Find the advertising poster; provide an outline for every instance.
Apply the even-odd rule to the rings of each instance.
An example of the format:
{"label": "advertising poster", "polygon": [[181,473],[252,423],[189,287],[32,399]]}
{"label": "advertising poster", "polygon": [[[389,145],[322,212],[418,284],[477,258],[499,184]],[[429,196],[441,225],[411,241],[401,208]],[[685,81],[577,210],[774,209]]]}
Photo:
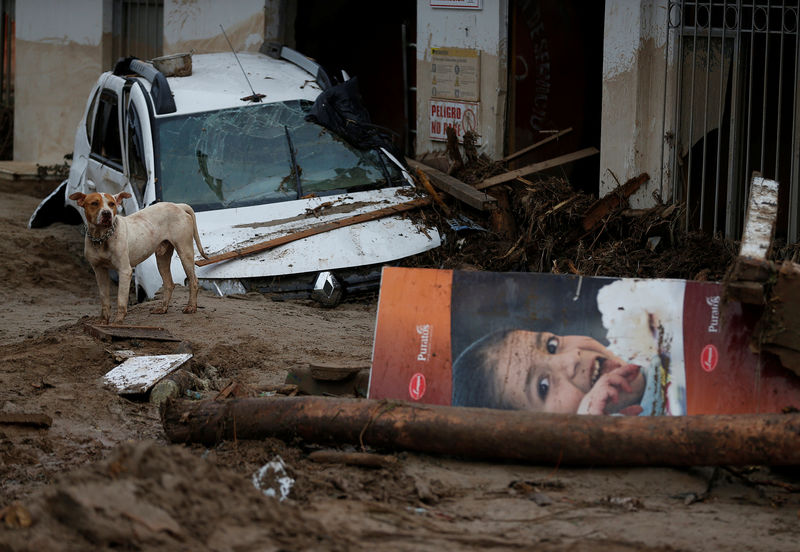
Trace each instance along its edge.
{"label": "advertising poster", "polygon": [[721,284],[661,279],[627,279],[532,273],[502,273],[400,268],[383,269],[368,396],[432,404],[583,414],[643,415],[729,414],[779,412],[788,407],[800,407],[800,378],[780,365],[774,356],[750,352],[749,341],[760,312],[735,302],[722,306]]}

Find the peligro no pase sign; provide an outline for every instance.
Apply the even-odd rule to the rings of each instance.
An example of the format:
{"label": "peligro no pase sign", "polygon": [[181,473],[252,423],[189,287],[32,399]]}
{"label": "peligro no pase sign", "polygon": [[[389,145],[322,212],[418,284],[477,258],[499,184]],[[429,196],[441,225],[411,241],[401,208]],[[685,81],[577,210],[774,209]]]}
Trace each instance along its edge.
{"label": "peligro no pase sign", "polygon": [[479,102],[465,102],[431,99],[429,112],[430,120],[429,134],[432,140],[446,141],[446,129],[451,126],[456,132],[459,142],[463,141],[464,133],[471,130],[477,134],[477,144],[480,144],[479,113]]}

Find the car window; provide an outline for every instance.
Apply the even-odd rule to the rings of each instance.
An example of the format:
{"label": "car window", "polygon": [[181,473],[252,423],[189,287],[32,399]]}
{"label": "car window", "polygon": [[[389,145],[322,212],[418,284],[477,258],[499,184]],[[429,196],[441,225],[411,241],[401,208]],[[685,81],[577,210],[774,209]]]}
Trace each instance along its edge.
{"label": "car window", "polygon": [[245,106],[238,108],[158,119],[161,200],[190,203],[196,210],[212,209],[293,200],[308,194],[324,194],[382,187],[390,183],[387,174],[394,178],[400,175],[396,172],[388,172],[378,153],[358,150],[323,128],[304,120],[311,103],[304,100]]}
{"label": "car window", "polygon": [[132,102],[128,109],[127,124],[128,162],[130,182],[139,205],[143,206],[143,197],[144,191],[147,181],[147,173],[144,161],[144,145],[141,125],[138,114]]}
{"label": "car window", "polygon": [[92,141],[93,131],[93,119],[97,102],[100,95],[100,91],[99,89],[93,97],[87,113],[86,121],[85,121],[87,135],[90,145]]}
{"label": "car window", "polygon": [[108,90],[104,90],[100,95],[97,107],[91,143],[91,153],[121,168],[122,164],[122,154],[119,129],[119,123],[118,100],[116,94]]}

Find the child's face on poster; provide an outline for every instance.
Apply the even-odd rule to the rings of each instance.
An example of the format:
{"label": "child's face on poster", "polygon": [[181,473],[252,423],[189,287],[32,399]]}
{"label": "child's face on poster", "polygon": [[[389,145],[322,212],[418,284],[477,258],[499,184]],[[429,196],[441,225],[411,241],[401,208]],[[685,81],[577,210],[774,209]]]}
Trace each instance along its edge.
{"label": "child's face on poster", "polygon": [[638,366],[626,363],[593,338],[586,336],[560,336],[547,332],[535,332],[519,330],[510,333],[496,349],[488,354],[496,370],[496,377],[500,379],[505,399],[519,409],[556,413],[608,414],[616,413],[637,414],[642,410],[635,411],[644,391],[644,377]]}

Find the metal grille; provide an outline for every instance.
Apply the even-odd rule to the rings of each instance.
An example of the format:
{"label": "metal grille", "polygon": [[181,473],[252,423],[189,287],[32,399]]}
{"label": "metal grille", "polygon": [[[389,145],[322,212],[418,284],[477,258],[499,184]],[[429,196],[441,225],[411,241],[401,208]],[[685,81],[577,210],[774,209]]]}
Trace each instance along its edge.
{"label": "metal grille", "polygon": [[114,0],[113,7],[112,59],[116,60],[121,57],[135,56],[140,59],[148,60],[162,55],[163,47],[163,0]]}
{"label": "metal grille", "polygon": [[[686,228],[725,233],[728,237],[740,238],[750,179],[754,171],[780,182],[777,234],[791,242],[798,240],[798,120],[798,71],[800,56],[798,36],[798,0],[776,1],[762,0],[740,1],[684,1],[668,2],[668,48],[665,81],[665,126],[672,129],[665,139],[674,140],[670,159],[662,160],[662,165],[672,176],[673,201],[684,201],[687,207]],[[667,101],[674,101],[673,111],[667,110]]]}

